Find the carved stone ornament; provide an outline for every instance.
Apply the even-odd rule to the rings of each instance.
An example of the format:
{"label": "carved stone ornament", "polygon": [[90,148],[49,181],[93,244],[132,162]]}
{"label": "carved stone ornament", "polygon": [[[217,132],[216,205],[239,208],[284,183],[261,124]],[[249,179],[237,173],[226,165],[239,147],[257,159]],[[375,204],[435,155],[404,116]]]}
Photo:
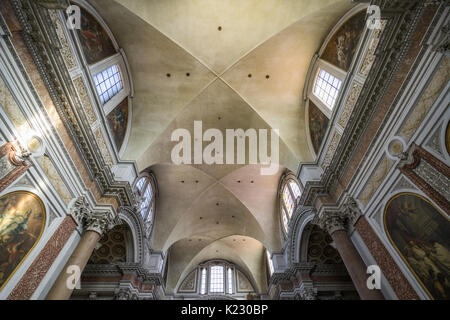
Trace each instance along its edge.
{"label": "carved stone ornament", "polygon": [[68,6],[67,1],[63,0],[36,0],[36,3],[40,6],[47,9],[52,10],[66,10]]}
{"label": "carved stone ornament", "polygon": [[137,294],[132,292],[129,288],[121,288],[116,290],[114,298],[116,299],[114,300],[139,300],[139,298]]}
{"label": "carved stone ornament", "polygon": [[349,223],[352,225],[354,225],[362,214],[362,213],[358,205],[355,200],[351,197],[349,197],[344,205],[344,212],[347,218]]}
{"label": "carved stone ornament", "polygon": [[108,230],[121,223],[119,218],[117,214],[115,214],[110,211],[94,211],[84,196],[80,196],[75,202],[71,210],[71,214],[74,219],[78,224],[83,226],[86,231],[92,231],[96,232],[101,235]]}
{"label": "carved stone ornament", "polygon": [[325,212],[319,217],[318,222],[318,224],[322,229],[326,231],[327,231],[331,236],[334,232],[343,230],[346,231],[346,216],[337,212]]}

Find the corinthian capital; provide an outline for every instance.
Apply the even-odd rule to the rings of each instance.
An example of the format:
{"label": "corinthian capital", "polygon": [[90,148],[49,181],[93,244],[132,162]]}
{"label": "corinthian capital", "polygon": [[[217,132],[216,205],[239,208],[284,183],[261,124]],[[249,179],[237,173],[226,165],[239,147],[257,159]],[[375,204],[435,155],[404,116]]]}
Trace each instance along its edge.
{"label": "corinthian capital", "polygon": [[108,230],[121,223],[120,222],[118,215],[110,211],[94,211],[93,209],[84,196],[80,196],[74,203],[71,209],[70,213],[76,222],[80,225],[82,225],[85,231],[93,231],[98,233],[101,235]]}
{"label": "corinthian capital", "polygon": [[337,231],[346,230],[346,223],[345,225],[346,220],[345,216],[338,212],[324,212],[318,220],[318,224],[322,229],[326,231],[331,235],[335,232]]}
{"label": "corinthian capital", "polygon": [[71,210],[70,209],[70,214],[76,222],[80,225],[82,225],[84,219],[92,213],[92,209],[90,205],[84,196],[80,196],[73,204]]}
{"label": "corinthian capital", "polygon": [[85,218],[85,231],[92,231],[96,232],[101,235],[105,234],[104,233],[120,223],[118,216],[109,211],[95,211]]}
{"label": "corinthian capital", "polygon": [[362,214],[362,213],[358,205],[355,200],[351,197],[349,197],[346,202],[344,208],[345,208],[344,212],[348,220],[351,225],[354,225]]}

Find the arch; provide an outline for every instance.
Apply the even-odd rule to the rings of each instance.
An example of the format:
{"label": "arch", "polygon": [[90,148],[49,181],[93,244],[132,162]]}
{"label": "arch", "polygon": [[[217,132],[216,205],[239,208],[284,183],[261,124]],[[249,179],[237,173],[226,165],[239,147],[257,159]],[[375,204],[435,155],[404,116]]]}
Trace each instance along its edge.
{"label": "arch", "polygon": [[295,175],[291,172],[287,170],[283,175],[280,180],[277,193],[278,197],[279,218],[281,229],[281,233],[283,236],[284,240],[286,240],[288,236],[289,229],[290,223],[296,210],[298,205],[298,201],[301,197],[302,189],[301,185],[298,181]]}
{"label": "arch", "polygon": [[[357,59],[355,58],[364,38],[365,23],[365,14],[368,4],[358,4],[348,11],[336,24],[323,42],[318,52],[313,58],[309,67],[303,93],[303,98],[305,102],[305,130],[307,143],[310,151],[314,158],[318,157],[320,153],[330,129],[330,125],[332,117],[337,111],[336,105],[340,96],[343,91],[343,86],[349,72]],[[315,94],[316,88],[315,86],[318,82],[323,84],[323,89],[317,89],[323,94],[319,95]],[[329,95],[333,103],[328,106],[327,99],[323,100],[323,95]],[[327,83],[329,83],[332,89],[327,90]],[[333,81],[329,82],[327,77],[333,77]],[[324,81],[318,81],[319,76]],[[361,29],[360,33],[356,31]]]}
{"label": "arch", "polygon": [[450,243],[448,236],[448,229],[450,224],[449,217],[425,197],[416,193],[405,192],[394,195],[386,204],[383,215],[384,229],[391,244],[404,263],[417,281],[432,299],[448,299],[450,292],[448,269],[450,265],[449,257]]}
{"label": "arch", "polygon": [[138,216],[135,210],[127,207],[119,207],[118,212],[119,218],[125,223],[126,223],[130,230],[132,240],[131,241],[132,249],[127,246],[127,252],[133,252],[132,258],[133,262],[138,263],[143,263],[145,255],[145,247],[144,243],[146,239],[145,234],[145,227],[142,220]]}
{"label": "arch", "polygon": [[[291,265],[302,262],[306,262],[306,256],[304,253],[307,247],[307,241],[303,241],[304,237],[304,232],[307,225],[314,219],[315,215],[315,209],[311,207],[300,207],[296,212],[293,217],[293,221],[290,227],[286,248],[287,258],[288,263]],[[302,255],[299,254],[302,252]]]}
{"label": "arch", "polygon": [[36,246],[41,238],[45,228],[47,217],[46,210],[43,201],[34,193],[22,190],[10,192],[0,197],[0,255],[0,265],[2,266],[0,270],[0,290],[5,286]]}
{"label": "arch", "polygon": [[[79,48],[80,56],[80,61],[85,65],[80,68],[82,72],[88,80],[95,100],[99,107],[99,113],[103,120],[99,122],[104,124],[105,130],[110,137],[111,147],[116,153],[119,159],[124,153],[130,136],[133,110],[132,106],[133,84],[130,68],[125,53],[120,47],[109,27],[97,11],[90,3],[85,0],[73,0],[72,3],[80,7],[82,20],[81,23],[81,29],[77,30],[76,35],[72,39]],[[112,73],[117,73],[122,83],[121,87],[104,103],[99,93],[101,80],[97,79],[97,75],[102,74],[115,67],[116,72],[113,69]],[[109,80],[115,77],[108,76]],[[111,86],[112,91],[115,86]]]}
{"label": "arch", "polygon": [[[175,290],[175,292],[182,294],[199,294],[204,297],[211,297],[215,296],[220,297],[228,297],[239,294],[256,293],[255,286],[252,277],[247,274],[238,264],[224,259],[210,259],[212,260],[207,260],[200,263],[190,270],[185,277],[180,279]],[[223,266],[224,275],[223,292],[221,293],[217,293],[209,292],[210,278],[209,270],[212,266]],[[193,274],[194,273],[196,274],[195,289],[190,292],[182,290],[182,287]],[[251,288],[239,288],[238,283],[238,278],[243,276]],[[228,268],[232,269],[232,293],[228,293]],[[204,280],[209,284],[205,286],[205,294],[200,291]],[[206,279],[202,279],[202,275],[203,269],[208,269],[206,273]]]}

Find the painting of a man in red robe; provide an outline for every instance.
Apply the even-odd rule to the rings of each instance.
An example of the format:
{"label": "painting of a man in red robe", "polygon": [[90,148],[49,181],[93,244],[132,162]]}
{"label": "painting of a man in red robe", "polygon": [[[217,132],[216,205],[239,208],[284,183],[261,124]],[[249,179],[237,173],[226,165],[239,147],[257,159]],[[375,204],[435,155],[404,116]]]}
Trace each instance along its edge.
{"label": "painting of a man in red robe", "polygon": [[0,288],[2,288],[14,271],[23,261],[26,255],[30,252],[41,236],[45,222],[45,214],[43,205],[40,199],[35,195],[29,192],[22,191],[7,194],[0,198]]}
{"label": "painting of a man in red robe", "polygon": [[450,299],[450,238],[449,234],[450,226],[449,217],[439,211],[428,201],[419,195],[409,194],[400,194],[390,201],[386,209],[385,216],[385,226],[392,242],[410,268],[420,280],[423,285],[429,293],[433,299]]}

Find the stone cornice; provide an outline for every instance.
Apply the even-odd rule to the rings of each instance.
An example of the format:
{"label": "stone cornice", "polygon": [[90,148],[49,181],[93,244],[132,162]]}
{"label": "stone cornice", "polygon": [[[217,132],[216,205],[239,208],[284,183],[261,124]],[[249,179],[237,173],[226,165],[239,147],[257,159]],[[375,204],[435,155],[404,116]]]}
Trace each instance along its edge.
{"label": "stone cornice", "polygon": [[[69,74],[59,50],[59,43],[46,7],[41,5],[45,2],[38,2],[27,0],[10,0],[16,15],[23,29],[22,35],[25,43],[42,78],[51,97],[57,111],[86,167],[91,179],[95,181],[103,196],[116,198],[120,205],[133,206],[135,201],[129,182],[116,181],[110,168],[106,164],[91,130],[85,114],[82,108],[76,107],[79,105],[77,95]],[[50,0],[50,4],[55,2]]]}
{"label": "stone cornice", "polygon": [[82,226],[85,231],[92,231],[96,232],[101,235],[115,226],[121,224],[118,214],[112,211],[103,211],[93,210],[91,206],[87,201],[85,197],[81,196],[74,203],[71,208],[70,213],[73,218],[78,224]]}
{"label": "stone cornice", "polygon": [[152,284],[156,286],[160,286],[163,282],[160,274],[151,273],[149,272],[139,264],[133,263],[123,263],[119,264],[112,264],[104,265],[88,264],[85,268],[83,272],[83,277],[95,277],[99,276],[103,277],[108,276],[112,277],[115,276],[122,276],[126,274],[132,275],[139,281]]}

